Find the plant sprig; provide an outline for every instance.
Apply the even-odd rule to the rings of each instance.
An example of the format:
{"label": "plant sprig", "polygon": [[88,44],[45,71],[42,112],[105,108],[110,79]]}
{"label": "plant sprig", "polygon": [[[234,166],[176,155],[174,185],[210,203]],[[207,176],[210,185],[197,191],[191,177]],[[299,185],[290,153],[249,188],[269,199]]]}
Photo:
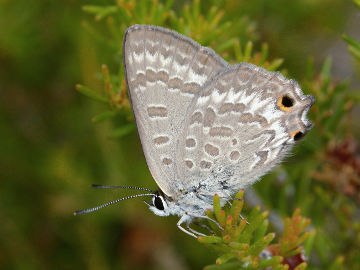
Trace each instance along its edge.
{"label": "plant sprig", "polygon": [[[267,211],[262,212],[259,207],[254,207],[246,219],[242,218],[241,214],[244,204],[244,190],[240,190],[236,195],[230,207],[221,207],[219,195],[215,195],[213,199],[213,211],[208,210],[207,215],[212,219],[216,220],[225,230],[221,230],[211,222],[209,223],[215,235],[197,237],[198,241],[219,253],[219,257],[216,260],[216,264],[208,266],[204,269],[262,269],[270,267],[272,269],[288,269],[290,258],[301,255],[305,252],[302,246],[306,240],[315,231],[305,231],[310,224],[310,220],[300,215],[300,210],[296,209],[292,217],[285,219],[284,233],[278,238],[277,243],[271,244],[275,238],[275,233],[267,232],[269,223],[267,219],[269,212]],[[292,269],[306,269],[307,262],[303,261],[297,265],[291,265]]]}

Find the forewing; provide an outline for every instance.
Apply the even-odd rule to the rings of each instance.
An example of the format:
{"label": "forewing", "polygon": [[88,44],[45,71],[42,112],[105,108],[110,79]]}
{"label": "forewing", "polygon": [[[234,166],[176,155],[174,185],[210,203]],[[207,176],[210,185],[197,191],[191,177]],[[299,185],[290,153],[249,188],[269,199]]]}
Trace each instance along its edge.
{"label": "forewing", "polygon": [[178,165],[178,174],[185,189],[200,188],[205,185],[207,190],[213,192],[220,192],[227,189],[236,190],[252,183],[278,163],[291,148],[297,140],[311,128],[311,124],[306,117],[307,112],[314,101],[313,96],[305,96],[296,82],[284,78],[280,73],[270,72],[253,65],[244,63],[231,67],[208,82],[192,102],[183,132],[179,138],[176,161]]}
{"label": "forewing", "polygon": [[183,129],[185,116],[189,105],[203,84],[226,67],[227,63],[212,50],[201,46],[192,40],[173,31],[158,27],[146,25],[136,25],[129,28],[125,33],[123,51],[125,70],[128,88],[140,138],[148,166],[153,177],[163,192],[169,196],[173,196],[178,191],[175,185],[176,179],[176,169],[175,158],[176,142],[179,134]]}

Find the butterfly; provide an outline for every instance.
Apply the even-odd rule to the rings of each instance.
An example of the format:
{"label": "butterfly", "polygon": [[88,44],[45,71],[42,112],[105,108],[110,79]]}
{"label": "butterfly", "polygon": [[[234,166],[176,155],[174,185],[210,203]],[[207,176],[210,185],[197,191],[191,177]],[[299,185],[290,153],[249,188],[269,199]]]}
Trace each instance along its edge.
{"label": "butterfly", "polygon": [[[315,100],[313,96],[304,95],[298,83],[288,79],[278,72],[271,72],[250,63],[242,63],[231,65],[209,48],[203,47],[193,40],[172,30],[150,25],[134,25],[126,30],[123,47],[123,53],[126,81],[140,139],[148,167],[154,179],[159,187],[159,191],[143,194],[152,196],[152,203],[148,204],[151,211],[160,216],[176,215],[180,217],[177,226],[186,233],[194,237],[201,234],[190,228],[189,224],[196,218],[210,219],[204,214],[207,209],[211,209],[214,194],[218,194],[223,206],[235,192],[252,184],[269,171],[286,156],[295,143],[311,129],[312,125],[307,118],[307,112]],[[181,224],[186,224],[186,230]]]}

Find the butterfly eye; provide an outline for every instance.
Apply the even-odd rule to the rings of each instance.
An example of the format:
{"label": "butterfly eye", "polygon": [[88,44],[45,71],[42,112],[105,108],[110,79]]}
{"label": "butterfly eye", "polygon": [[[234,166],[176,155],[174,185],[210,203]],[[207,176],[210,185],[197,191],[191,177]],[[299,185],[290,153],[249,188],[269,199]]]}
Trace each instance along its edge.
{"label": "butterfly eye", "polygon": [[279,97],[278,103],[277,103],[280,109],[284,111],[288,111],[289,110],[293,107],[294,103],[294,99],[287,95],[286,95]]}
{"label": "butterfly eye", "polygon": [[295,142],[296,141],[297,141],[301,139],[304,135],[304,133],[300,131],[295,131],[297,132],[294,132],[292,136]]}
{"label": "butterfly eye", "polygon": [[164,207],[162,199],[161,200],[160,196],[155,196],[153,199],[153,205],[159,210],[164,210]]}

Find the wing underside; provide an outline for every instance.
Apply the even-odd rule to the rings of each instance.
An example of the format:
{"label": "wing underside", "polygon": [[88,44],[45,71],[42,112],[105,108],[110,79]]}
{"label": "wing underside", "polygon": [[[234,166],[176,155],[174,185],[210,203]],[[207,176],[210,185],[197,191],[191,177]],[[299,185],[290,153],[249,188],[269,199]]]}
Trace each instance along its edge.
{"label": "wing underside", "polygon": [[147,164],[153,177],[163,192],[169,196],[174,196],[179,189],[176,185],[177,171],[175,160],[176,154],[176,145],[179,135],[184,128],[184,122],[189,106],[203,85],[222,70],[229,65],[212,50],[201,46],[192,40],[173,31],[158,27],[145,25],[136,25],[129,28],[125,34],[123,51],[125,70],[129,94]]}
{"label": "wing underside", "polygon": [[311,128],[311,124],[306,117],[306,113],[314,101],[313,96],[305,96],[296,82],[287,79],[279,73],[267,71],[254,65],[243,63],[229,68],[209,81],[193,100],[186,117],[185,128],[179,138],[176,160],[178,173],[183,186],[187,189],[206,187],[206,191],[213,193],[223,191],[227,189],[236,190],[243,188],[257,180],[281,160],[291,148],[300,135],[304,134]]}

